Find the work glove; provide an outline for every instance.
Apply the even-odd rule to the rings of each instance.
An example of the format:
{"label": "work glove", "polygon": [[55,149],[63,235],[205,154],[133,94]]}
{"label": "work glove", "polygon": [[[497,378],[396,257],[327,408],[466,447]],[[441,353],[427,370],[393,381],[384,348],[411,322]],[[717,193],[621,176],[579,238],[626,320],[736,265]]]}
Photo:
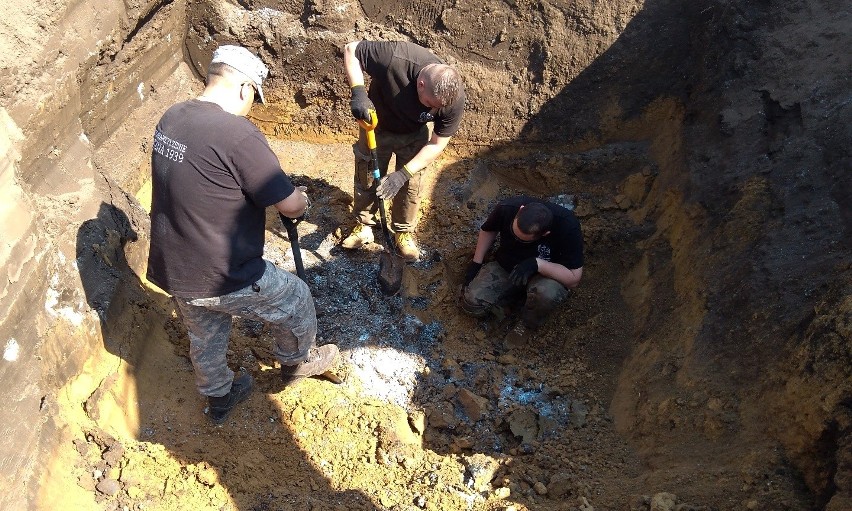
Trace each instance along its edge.
{"label": "work glove", "polygon": [[350,102],[351,112],[356,119],[360,119],[370,123],[371,119],[370,110],[375,110],[375,106],[369,98],[367,94],[367,91],[364,85],[358,85],[351,88],[352,97]]}
{"label": "work glove", "polygon": [[406,172],[400,170],[389,174],[381,180],[376,190],[376,194],[380,199],[389,200],[393,198],[410,178]]}
{"label": "work glove", "polygon": [[464,287],[468,286],[476,276],[482,267],[482,263],[478,263],[472,260],[468,265],[466,272],[464,283]]}
{"label": "work glove", "polygon": [[509,277],[514,286],[525,286],[528,282],[530,278],[538,272],[538,265],[536,257],[531,257],[524,260],[515,266]]}

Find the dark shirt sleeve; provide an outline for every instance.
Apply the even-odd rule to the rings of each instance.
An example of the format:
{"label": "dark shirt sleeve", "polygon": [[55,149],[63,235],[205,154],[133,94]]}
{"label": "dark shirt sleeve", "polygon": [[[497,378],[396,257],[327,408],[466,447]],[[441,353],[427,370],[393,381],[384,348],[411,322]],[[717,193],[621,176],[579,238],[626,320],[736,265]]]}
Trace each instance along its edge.
{"label": "dark shirt sleeve", "polygon": [[507,218],[514,218],[518,208],[514,208],[503,205],[498,205],[491,212],[485,222],[481,225],[481,230],[491,232],[501,232],[504,228]]}
{"label": "dark shirt sleeve", "polygon": [[465,94],[463,89],[460,90],[455,102],[453,104],[438,110],[434,123],[434,133],[439,136],[444,137],[450,137],[456,134],[460,127],[465,101]]}
{"label": "dark shirt sleeve", "polygon": [[569,269],[575,269],[583,267],[583,241],[581,229],[577,223],[560,234],[558,239],[554,240],[554,252],[553,262],[560,264]]}
{"label": "dark shirt sleeve", "polygon": [[371,77],[384,74],[393,58],[395,42],[379,41],[360,41],[356,47],[355,54],[363,71],[367,73]]}
{"label": "dark shirt sleeve", "polygon": [[289,177],[284,173],[276,156],[269,146],[265,138],[259,130],[255,130],[240,142],[233,153],[233,165],[236,170],[235,177],[244,194],[258,207],[266,207],[277,203],[289,196],[296,189]]}

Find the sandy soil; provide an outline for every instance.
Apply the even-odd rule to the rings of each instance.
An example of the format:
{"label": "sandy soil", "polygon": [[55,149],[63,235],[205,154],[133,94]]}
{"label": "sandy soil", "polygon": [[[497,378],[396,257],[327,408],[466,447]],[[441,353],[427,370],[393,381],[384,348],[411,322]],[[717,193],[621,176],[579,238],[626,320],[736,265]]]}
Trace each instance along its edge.
{"label": "sandy soil", "polygon": [[[852,276],[850,214],[849,8],[842,0],[747,3],[721,0],[691,4],[667,0],[595,2],[294,2],[279,0],[125,3],[121,5],[16,1],[0,25],[0,87],[3,157],[0,166],[3,337],[20,341],[28,366],[0,365],[6,392],[1,459],[9,509],[484,510],[776,511],[852,509]],[[258,389],[222,427],[211,426],[193,382],[186,335],[167,297],[142,281],[146,238],[145,190],[151,126],[168,105],[199,92],[198,71],[218,41],[250,45],[272,66],[267,105],[249,116],[269,136],[285,170],[308,188],[316,204],[298,231],[324,341],[341,346],[343,385],[312,379],[282,390],[263,325],[237,320],[228,361],[253,373]],[[464,72],[470,99],[462,131],[432,170],[418,234],[424,252],[420,262],[406,266],[401,295],[385,297],[376,284],[380,246],[351,254],[336,247],[350,220],[352,125],[340,65],[340,43],[356,38],[407,38],[427,44]],[[479,225],[496,199],[523,192],[573,205],[583,225],[587,263],[582,284],[537,337],[522,346],[503,345],[513,317],[476,321],[458,313],[456,295]],[[266,256],[293,271],[291,246],[277,219],[269,213]]]}
{"label": "sandy soil", "polygon": [[[299,226],[303,257],[319,314],[321,341],[338,343],[344,354],[339,371],[347,377],[342,385],[312,379],[283,391],[262,324],[238,321],[229,358],[234,367],[246,367],[258,381],[257,393],[221,427],[211,427],[203,413],[206,404],[194,390],[186,335],[166,298],[143,285],[130,286],[105,316],[105,347],[118,369],[102,395],[91,397],[78,422],[100,426],[82,430],[65,484],[56,484],[64,499],[76,492],[81,503],[154,509],[334,509],[506,509],[567,509],[584,505],[613,508],[646,490],[638,479],[640,459],[617,434],[607,410],[620,353],[598,348],[626,335],[629,324],[619,308],[580,289],[561,314],[526,346],[506,347],[501,341],[512,320],[478,322],[460,314],[455,304],[460,277],[475,242],[475,226],[483,220],[483,206],[516,190],[498,183],[476,184],[464,159],[445,158],[435,174],[426,215],[450,219],[452,230],[433,220],[420,236],[424,255],[421,262],[406,266],[401,295],[384,297],[377,284],[379,246],[353,253],[339,250],[340,225],[351,225],[348,208],[351,186],[351,147],[280,142],[274,145],[285,167],[305,169],[294,180],[308,186],[316,200],[309,219]],[[266,257],[294,272],[289,242],[277,219],[271,215]],[[107,413],[122,422],[122,411],[110,410],[115,405],[134,408],[123,413],[139,422],[105,425]],[[464,203],[437,200],[453,193],[470,195]],[[588,269],[593,287],[602,268],[593,262]],[[111,435],[106,430],[136,430],[136,438]],[[590,340],[588,331],[604,333]],[[608,300],[619,300],[614,288]]]}

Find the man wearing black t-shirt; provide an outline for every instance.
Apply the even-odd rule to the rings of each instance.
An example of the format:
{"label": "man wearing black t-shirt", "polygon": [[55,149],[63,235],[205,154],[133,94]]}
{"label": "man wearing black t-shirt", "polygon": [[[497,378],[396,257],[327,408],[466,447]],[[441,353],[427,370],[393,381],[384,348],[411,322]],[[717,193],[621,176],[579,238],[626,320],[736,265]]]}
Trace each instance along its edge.
{"label": "man wearing black t-shirt", "polygon": [[[529,331],[534,332],[547,318],[560,302],[567,297],[569,289],[577,286],[581,280],[583,267],[583,241],[579,223],[572,211],[558,205],[524,196],[504,200],[497,205],[481,227],[473,259],[467,268],[461,305],[466,312],[478,317],[484,316],[490,311],[498,311],[513,294],[525,292],[526,296],[521,318],[506,338],[506,345],[516,346],[528,340]],[[498,235],[500,240],[492,262],[483,264]]]}
{"label": "man wearing black t-shirt", "polygon": [[[421,194],[422,173],[439,155],[459,128],[465,103],[464,87],[460,74],[425,48],[409,42],[389,42],[355,41],[344,46],[344,67],[352,92],[351,111],[357,119],[371,121],[370,110],[375,110],[379,124],[375,131],[381,180],[375,191],[365,133],[361,128],[358,142],[353,147],[356,162],[353,211],[359,221],[354,230],[342,243],[343,248],[359,248],[374,241],[372,229],[378,206],[377,199],[392,200],[391,223],[401,255],[411,261],[419,259],[419,249],[414,237]],[[396,154],[395,172],[388,173],[389,160]],[[365,74],[370,77],[369,92],[365,87]],[[431,135],[428,123],[434,123]]]}
{"label": "man wearing black t-shirt", "polygon": [[233,314],[268,322],[274,341],[273,352],[281,364],[282,377],[287,385],[305,377],[319,375],[330,368],[339,350],[333,343],[316,348],[317,323],[313,300],[305,282],[263,259],[266,207],[273,206],[286,217],[297,218],[305,214],[309,203],[304,187],[294,187],[263,135],[245,116],[255,100],[263,101],[262,81],[269,71],[260,59],[243,47],[227,45],[215,50],[208,72],[205,90],[199,97],[172,106],[160,119],[154,135],[152,157],[151,243],[146,278],[172,295],[190,336],[190,355],[199,392],[208,397],[210,420],[222,424],[234,407],[249,396],[253,385],[252,377],[242,369],[237,377],[228,366],[226,356]]}

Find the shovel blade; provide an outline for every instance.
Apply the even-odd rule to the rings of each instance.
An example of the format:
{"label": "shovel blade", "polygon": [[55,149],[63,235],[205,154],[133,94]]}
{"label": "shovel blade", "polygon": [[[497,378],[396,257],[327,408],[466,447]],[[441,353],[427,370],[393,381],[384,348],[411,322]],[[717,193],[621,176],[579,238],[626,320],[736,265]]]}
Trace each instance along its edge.
{"label": "shovel blade", "polygon": [[404,260],[388,252],[381,252],[379,261],[380,265],[378,279],[379,286],[384,294],[391,296],[397,294],[401,288],[404,265]]}

